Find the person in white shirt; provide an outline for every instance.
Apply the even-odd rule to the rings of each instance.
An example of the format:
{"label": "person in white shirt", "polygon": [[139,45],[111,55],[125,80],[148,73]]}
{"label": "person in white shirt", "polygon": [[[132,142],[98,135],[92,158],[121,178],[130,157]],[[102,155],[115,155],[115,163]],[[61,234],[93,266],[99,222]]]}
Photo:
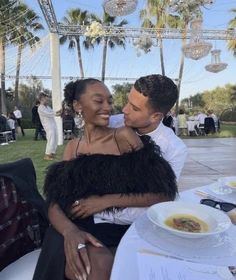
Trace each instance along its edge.
{"label": "person in white shirt", "polygon": [[141,78],[136,81],[128,96],[128,102],[123,109],[124,115],[120,114],[111,116],[109,126],[113,127],[117,127],[125,125],[134,128],[139,135],[149,135],[155,143],[160,146],[160,149],[164,158],[168,161],[176,175],[177,180],[179,179],[187,154],[187,150],[186,146],[183,142],[173,131],[173,130],[163,125],[162,120],[164,115],[172,108],[176,101],[178,95],[177,90],[173,90],[172,88],[165,88],[165,83],[168,84],[167,82],[169,78],[159,75],[151,75]]}
{"label": "person in white shirt", "polygon": [[15,105],[14,110],[13,112],[17,122],[17,124],[20,128],[21,130],[22,136],[25,136],[24,130],[22,126],[21,120],[22,118],[22,114],[20,110],[19,110],[17,106],[16,107]]}
{"label": "person in white shirt", "polygon": [[38,109],[38,113],[43,127],[46,133],[47,142],[46,146],[46,150],[44,159],[47,160],[52,160],[54,159],[57,147],[58,139],[56,123],[54,116],[56,115],[50,106],[48,105],[49,101],[49,97],[46,93],[42,92],[39,95],[40,106],[39,104]]}

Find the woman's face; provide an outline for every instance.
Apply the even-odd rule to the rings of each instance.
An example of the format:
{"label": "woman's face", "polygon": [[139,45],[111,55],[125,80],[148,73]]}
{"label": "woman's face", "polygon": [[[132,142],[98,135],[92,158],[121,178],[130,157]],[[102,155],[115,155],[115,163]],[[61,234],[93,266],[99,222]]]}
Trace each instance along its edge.
{"label": "woman's face", "polygon": [[77,113],[80,109],[82,114],[84,118],[84,119],[87,124],[89,123],[100,126],[107,126],[109,122],[109,118],[111,114],[112,110],[112,96],[110,92],[106,86],[102,83],[98,82],[93,84],[87,85],[86,92],[82,94],[79,100],[80,101],[74,101],[74,108]]}

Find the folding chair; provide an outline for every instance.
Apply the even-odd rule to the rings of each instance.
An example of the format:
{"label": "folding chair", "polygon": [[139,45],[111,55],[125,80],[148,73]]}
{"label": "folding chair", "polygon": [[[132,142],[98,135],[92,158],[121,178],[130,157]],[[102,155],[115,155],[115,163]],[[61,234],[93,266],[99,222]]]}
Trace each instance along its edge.
{"label": "folding chair", "polygon": [[[27,278],[24,273],[30,269],[30,261],[21,261],[21,265],[15,265],[21,257],[26,255],[28,253],[28,260],[34,260],[39,253],[33,250],[40,248],[44,234],[48,225],[46,204],[37,189],[36,182],[36,176],[34,167],[32,161],[28,158],[11,163],[0,164],[0,280],[12,280],[19,279],[30,280],[33,278]],[[31,264],[36,266],[36,261]],[[34,258],[30,256],[32,254]]]}

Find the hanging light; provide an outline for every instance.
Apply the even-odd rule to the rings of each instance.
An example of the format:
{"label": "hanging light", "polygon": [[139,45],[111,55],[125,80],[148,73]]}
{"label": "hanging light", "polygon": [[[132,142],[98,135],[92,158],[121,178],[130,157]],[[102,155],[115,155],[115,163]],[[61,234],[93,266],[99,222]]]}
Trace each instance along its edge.
{"label": "hanging light", "polygon": [[151,47],[154,46],[152,39],[148,36],[144,34],[145,35],[143,35],[139,38],[134,40],[133,43],[133,44],[137,50],[138,55],[140,53],[139,50],[143,50],[145,54],[146,53],[147,53],[151,51]]}
{"label": "hanging light", "polygon": [[106,12],[107,13],[111,16],[122,16],[127,15],[131,13],[136,9],[138,2],[138,0],[104,0],[103,5],[104,8]]}
{"label": "hanging light", "polygon": [[217,73],[223,70],[227,67],[228,64],[226,63],[222,63],[220,57],[221,50],[217,49],[211,51],[211,64],[206,65],[205,68],[206,70],[210,72]]}
{"label": "hanging light", "polygon": [[200,18],[195,18],[191,23],[191,35],[190,42],[184,46],[182,48],[182,52],[183,50],[185,56],[192,59],[197,60],[207,55],[210,51],[212,47],[212,44],[207,42],[202,39],[202,31],[201,27],[202,23],[202,19]]}
{"label": "hanging light", "polygon": [[201,5],[202,6],[204,7],[208,5],[212,5],[214,2],[214,0],[170,0],[170,2],[169,6],[171,11],[174,12],[180,12],[180,13],[184,11],[188,11],[199,10]]}

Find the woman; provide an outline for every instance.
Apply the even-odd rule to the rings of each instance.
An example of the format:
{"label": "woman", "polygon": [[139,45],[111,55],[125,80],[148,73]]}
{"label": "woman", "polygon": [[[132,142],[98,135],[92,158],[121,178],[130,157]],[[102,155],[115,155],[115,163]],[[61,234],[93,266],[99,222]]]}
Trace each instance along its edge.
{"label": "woman", "polygon": [[78,139],[71,140],[66,147],[64,155],[64,161],[53,165],[46,176],[45,185],[45,192],[49,205],[49,219],[53,226],[48,230],[33,280],[55,279],[60,280],[65,279],[64,271],[67,279],[109,279],[112,265],[113,257],[109,248],[117,246],[119,242],[129,225],[117,224],[112,218],[121,211],[121,207],[145,207],[157,202],[174,199],[177,192],[175,176],[170,166],[160,155],[158,148],[151,141],[144,145],[132,129],[126,128],[113,129],[108,127],[109,119],[112,109],[112,97],[106,86],[100,81],[93,79],[87,79],[69,83],[65,89],[65,98],[67,105],[71,105],[75,111],[81,118],[81,123],[85,123],[83,136]]}

